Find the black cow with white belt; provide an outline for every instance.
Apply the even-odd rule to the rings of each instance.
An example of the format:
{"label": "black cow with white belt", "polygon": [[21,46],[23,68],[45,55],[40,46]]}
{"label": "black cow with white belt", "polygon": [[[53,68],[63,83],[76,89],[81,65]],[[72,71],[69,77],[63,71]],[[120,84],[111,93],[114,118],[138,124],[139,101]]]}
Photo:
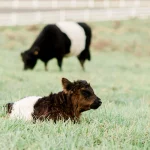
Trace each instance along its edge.
{"label": "black cow with white belt", "polygon": [[36,64],[38,59],[42,60],[44,62],[45,66],[45,70],[47,70],[47,64],[50,59],[55,58],[57,59],[58,65],[61,71],[62,67],[62,62],[64,57],[72,56],[76,56],[78,59],[84,71],[84,64],[85,60],[89,60],[91,59],[90,52],[90,45],[92,36],[91,29],[86,23],[66,22],[57,22],[59,23],[46,25],[40,33],[30,48],[30,49],[25,51],[21,53],[22,59],[24,63],[24,70],[30,69],[34,68]]}

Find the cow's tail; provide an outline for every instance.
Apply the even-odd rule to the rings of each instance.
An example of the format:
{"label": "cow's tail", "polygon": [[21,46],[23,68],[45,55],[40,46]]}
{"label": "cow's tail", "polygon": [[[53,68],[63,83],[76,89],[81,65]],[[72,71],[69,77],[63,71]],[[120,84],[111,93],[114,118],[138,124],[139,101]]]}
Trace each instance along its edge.
{"label": "cow's tail", "polygon": [[90,62],[91,58],[90,50],[87,50],[86,54],[87,52],[87,58]]}
{"label": "cow's tail", "polygon": [[85,49],[85,51],[84,49],[78,57],[80,60],[86,60],[86,59],[90,61],[91,59],[91,55],[89,49]]}

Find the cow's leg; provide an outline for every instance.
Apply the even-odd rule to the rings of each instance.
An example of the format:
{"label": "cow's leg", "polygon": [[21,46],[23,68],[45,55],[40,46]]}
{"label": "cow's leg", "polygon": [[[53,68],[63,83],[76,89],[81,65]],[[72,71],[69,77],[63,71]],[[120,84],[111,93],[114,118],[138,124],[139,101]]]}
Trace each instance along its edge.
{"label": "cow's leg", "polygon": [[80,55],[77,56],[79,61],[81,65],[83,70],[85,70],[84,65],[86,59],[89,60],[91,59],[90,53],[89,49],[86,49],[82,51]]}
{"label": "cow's leg", "polygon": [[48,71],[47,64],[47,62],[44,63],[45,67],[45,71]]}
{"label": "cow's leg", "polygon": [[57,58],[57,62],[61,72],[62,70],[62,65],[63,57],[59,57],[61,58]]}
{"label": "cow's leg", "polygon": [[83,70],[84,72],[85,70],[84,65],[85,59],[81,59],[79,56],[78,59],[80,63]]}

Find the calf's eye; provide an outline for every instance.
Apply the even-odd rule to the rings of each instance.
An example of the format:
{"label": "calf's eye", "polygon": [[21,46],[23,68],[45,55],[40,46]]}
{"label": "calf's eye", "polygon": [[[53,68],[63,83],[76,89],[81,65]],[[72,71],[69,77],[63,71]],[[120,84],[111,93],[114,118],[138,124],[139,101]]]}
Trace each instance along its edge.
{"label": "calf's eye", "polygon": [[91,92],[90,92],[86,90],[82,90],[81,92],[83,96],[87,97],[91,96]]}

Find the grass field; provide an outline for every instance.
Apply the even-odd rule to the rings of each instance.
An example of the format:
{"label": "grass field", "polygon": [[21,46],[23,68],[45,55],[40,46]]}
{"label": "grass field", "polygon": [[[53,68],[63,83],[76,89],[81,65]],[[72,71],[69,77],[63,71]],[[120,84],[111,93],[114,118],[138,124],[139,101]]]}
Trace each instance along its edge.
{"label": "grass field", "polygon": [[[139,20],[135,19],[133,20],[118,22],[105,22],[89,23],[93,29],[93,40],[91,48],[92,61],[85,64],[86,71],[84,73],[75,57],[64,59],[63,66],[63,72],[60,73],[55,59],[50,61],[48,66],[49,71],[45,73],[43,64],[40,60],[33,71],[23,71],[23,64],[20,57],[20,52],[30,47],[30,46],[38,32],[43,26],[13,27],[0,27],[0,112],[0,149],[3,150],[116,150],[120,149],[129,150],[138,150],[136,149],[146,150],[150,149],[150,29],[150,21],[146,20]],[[96,94],[102,99],[103,104],[99,109],[87,111],[82,115],[80,124],[74,124],[69,121],[64,123],[60,121],[55,124],[52,122],[39,122],[35,124],[29,122],[10,120],[5,117],[5,112],[2,106],[8,102],[15,101],[26,96],[35,95],[47,95],[51,92],[57,92],[62,90],[61,83],[61,77],[65,77],[71,80],[82,79],[89,81],[94,89]]]}

